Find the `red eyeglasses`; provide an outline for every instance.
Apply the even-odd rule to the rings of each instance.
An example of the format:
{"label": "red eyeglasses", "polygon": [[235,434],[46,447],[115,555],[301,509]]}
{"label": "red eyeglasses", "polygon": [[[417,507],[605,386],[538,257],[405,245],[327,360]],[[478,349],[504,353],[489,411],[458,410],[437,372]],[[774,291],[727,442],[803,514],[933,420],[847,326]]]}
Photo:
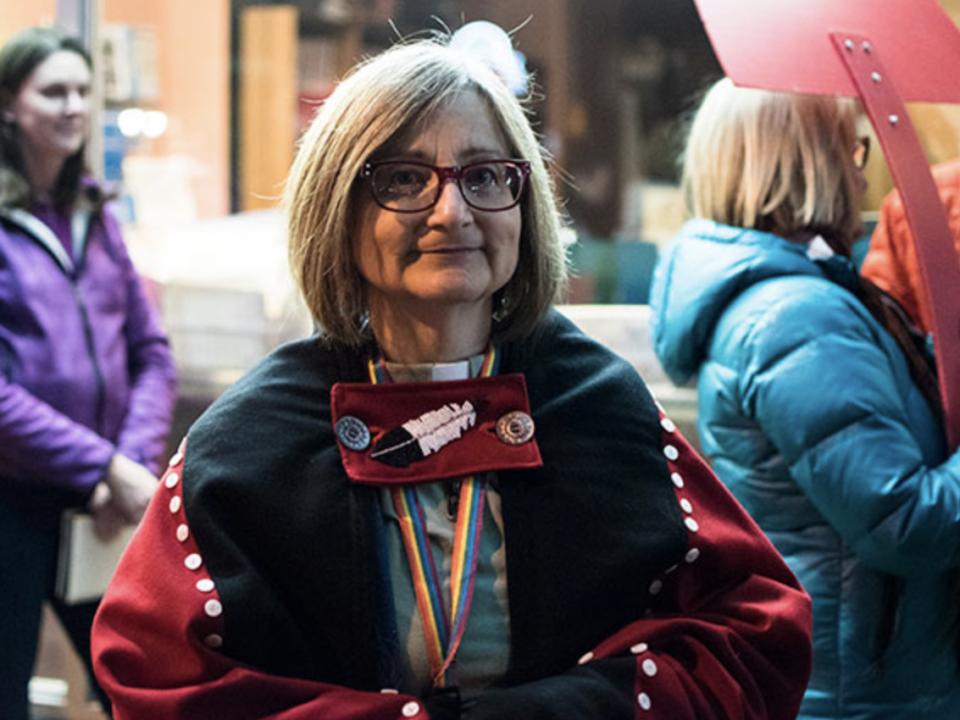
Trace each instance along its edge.
{"label": "red eyeglasses", "polygon": [[359,176],[368,180],[373,199],[380,207],[394,212],[411,213],[424,211],[432,207],[438,200],[446,183],[452,181],[456,183],[466,203],[474,209],[485,211],[500,211],[509,209],[519,204],[526,179],[531,171],[529,162],[524,160],[496,159],[471,163],[461,166],[441,167],[415,161],[391,160],[364,164]]}

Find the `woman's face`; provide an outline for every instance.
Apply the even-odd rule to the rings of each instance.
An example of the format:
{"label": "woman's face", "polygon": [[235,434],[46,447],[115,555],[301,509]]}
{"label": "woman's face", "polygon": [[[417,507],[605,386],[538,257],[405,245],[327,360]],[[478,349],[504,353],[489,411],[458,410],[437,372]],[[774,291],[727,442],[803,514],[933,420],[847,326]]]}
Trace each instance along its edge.
{"label": "woman's face", "polygon": [[7,120],[15,123],[18,128],[25,155],[32,158],[65,160],[80,150],[87,136],[89,121],[91,72],[82,56],[72,51],[61,50],[53,53],[37,66],[22,84],[7,112]]}
{"label": "woman's face", "polygon": [[[461,304],[492,306],[492,294],[507,283],[517,266],[521,225],[520,205],[501,211],[479,211],[466,203],[455,180],[444,183],[438,201],[430,208],[414,213],[396,213],[378,206],[364,187],[360,198],[358,230],[353,251],[356,265],[366,284],[368,306],[372,309],[388,302],[394,309],[413,308],[419,303],[433,309]],[[441,110],[413,134],[380,154],[382,160],[409,160],[445,167],[486,160],[511,158],[508,147],[485,102],[474,92],[466,92]]]}

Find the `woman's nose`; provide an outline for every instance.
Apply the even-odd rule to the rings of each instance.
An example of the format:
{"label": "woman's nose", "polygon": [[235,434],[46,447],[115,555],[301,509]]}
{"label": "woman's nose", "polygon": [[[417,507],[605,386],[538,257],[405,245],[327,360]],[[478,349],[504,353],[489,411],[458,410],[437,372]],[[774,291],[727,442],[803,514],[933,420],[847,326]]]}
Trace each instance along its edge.
{"label": "woman's nose", "polygon": [[443,182],[437,202],[433,206],[431,215],[442,221],[463,221],[471,216],[471,209],[464,198],[458,183],[454,178],[448,178]]}
{"label": "woman's nose", "polygon": [[65,100],[65,112],[70,115],[87,112],[89,105],[88,99],[86,94],[78,90],[74,90],[67,93]]}

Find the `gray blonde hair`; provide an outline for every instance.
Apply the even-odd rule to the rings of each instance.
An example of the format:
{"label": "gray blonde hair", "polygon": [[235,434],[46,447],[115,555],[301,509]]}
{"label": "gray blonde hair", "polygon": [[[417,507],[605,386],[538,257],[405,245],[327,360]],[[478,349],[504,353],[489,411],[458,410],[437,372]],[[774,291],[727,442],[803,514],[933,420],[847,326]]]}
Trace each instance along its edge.
{"label": "gray blonde hair", "polygon": [[691,125],[683,161],[682,188],[689,212],[694,216],[734,226],[762,230],[788,238],[807,230],[848,241],[859,231],[862,194],[850,157],[856,140],[855,129],[856,105],[850,100],[821,96],[783,93],[737,87],[726,77],[712,86],[703,99]]}
{"label": "gray blonde hair", "polygon": [[496,341],[526,337],[561,293],[567,274],[566,257],[560,234],[560,219],[544,154],[520,103],[490,70],[459,55],[439,40],[423,40],[397,45],[355,67],[322,105],[303,137],[286,184],[284,201],[288,214],[290,266],[309,309],[327,337],[354,346],[365,342],[363,319],[366,313],[364,283],[353,261],[352,243],[359,193],[366,190],[356,181],[363,166],[379,149],[425,121],[464,91],[474,91],[485,101],[509,146],[509,152],[530,162],[531,172],[521,205],[522,223],[518,263],[515,273],[497,296],[501,319],[493,328]]}

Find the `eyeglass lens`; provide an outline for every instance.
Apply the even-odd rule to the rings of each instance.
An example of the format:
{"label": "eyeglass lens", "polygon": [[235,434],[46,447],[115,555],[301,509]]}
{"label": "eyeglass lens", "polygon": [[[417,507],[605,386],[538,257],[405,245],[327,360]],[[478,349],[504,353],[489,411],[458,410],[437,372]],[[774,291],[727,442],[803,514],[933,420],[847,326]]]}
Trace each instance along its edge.
{"label": "eyeglass lens", "polygon": [[[391,210],[408,211],[426,210],[438,200],[442,190],[441,178],[436,169],[428,165],[398,161],[382,163],[374,167],[371,176],[373,194],[378,203]],[[514,163],[506,161],[493,161],[463,166],[456,175],[457,184],[466,202],[474,208],[485,210],[497,210],[509,208],[515,204],[521,190],[523,178],[521,168]]]}

